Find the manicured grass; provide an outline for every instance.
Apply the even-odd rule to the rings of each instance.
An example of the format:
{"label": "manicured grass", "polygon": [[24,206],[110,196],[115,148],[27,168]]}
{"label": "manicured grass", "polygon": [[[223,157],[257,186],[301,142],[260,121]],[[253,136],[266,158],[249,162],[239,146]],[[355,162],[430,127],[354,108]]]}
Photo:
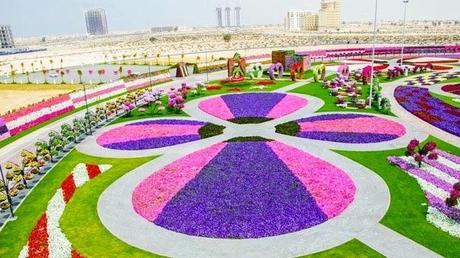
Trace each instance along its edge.
{"label": "manicured grass", "polygon": [[[455,98],[442,95],[435,93],[430,92],[430,93],[433,97],[438,99],[450,105],[455,107],[460,108],[460,103],[452,100],[455,99]],[[460,99],[460,96],[458,96],[458,99]]]}
{"label": "manicured grass", "polygon": [[[111,184],[124,175],[139,166],[153,159],[154,158],[125,159],[98,159],[91,162],[97,162],[97,164],[110,164],[114,167],[87,183],[76,191],[73,197],[66,207],[64,214],[60,222],[62,230],[72,244],[74,249],[78,250],[83,257],[159,257],[129,245],[112,235],[103,225],[100,221],[97,212],[97,203],[100,196]],[[87,158],[80,154],[76,153],[77,157],[72,163],[87,162]]]}
{"label": "manicured grass", "polygon": [[[110,164],[113,166],[107,173],[108,177],[112,174],[124,174],[152,159],[153,158],[131,159],[106,159],[93,157],[84,155],[76,151],[72,151],[52,170],[46,175],[38,185],[36,185],[29,195],[23,202],[16,212],[17,220],[9,222],[0,233],[0,257],[17,257],[23,246],[27,243],[28,237],[42,213],[45,212],[48,202],[59,188],[64,179],[69,175],[74,167],[79,163]],[[79,228],[77,232],[82,232],[87,226]],[[86,224],[88,220],[84,218],[80,222]],[[98,196],[92,196],[97,200]],[[103,180],[105,174],[101,176]],[[83,217],[87,214],[81,214]],[[81,236],[88,238],[88,236]]]}
{"label": "manicured grass", "polygon": [[460,83],[460,78],[455,78],[453,79],[449,79],[441,82],[444,84],[445,83]]}
{"label": "manicured grass", "polygon": [[[404,149],[398,149],[397,150],[370,152],[363,152],[335,151],[353,160],[372,170],[384,180],[390,189],[391,197],[391,202],[389,210],[380,223],[390,228],[428,248],[446,257],[458,257],[460,250],[459,240],[440,230],[426,221],[427,201],[423,192],[415,179],[395,166],[389,164],[386,159],[390,156],[399,156],[404,155]],[[433,137],[428,138],[439,144],[438,145],[440,149],[450,152],[456,155],[460,155],[460,149]]]}
{"label": "manicured grass", "polygon": [[[368,109],[349,109],[338,107],[336,104],[337,97],[330,95],[328,89],[324,88],[322,82],[313,82],[297,88],[289,92],[295,93],[309,95],[322,99],[325,103],[317,112],[338,112],[336,111],[345,112],[354,112],[373,113],[382,114],[374,108]],[[368,91],[368,86],[362,86],[363,95],[359,98],[364,99],[369,96]],[[326,77],[327,80],[334,79],[335,75],[330,76]],[[393,115],[391,112],[389,115]]]}
{"label": "manicured grass", "polygon": [[385,257],[379,253],[358,240],[354,239],[338,247],[321,252],[306,256],[302,256],[301,258],[317,258],[342,257],[365,258],[370,258]]}

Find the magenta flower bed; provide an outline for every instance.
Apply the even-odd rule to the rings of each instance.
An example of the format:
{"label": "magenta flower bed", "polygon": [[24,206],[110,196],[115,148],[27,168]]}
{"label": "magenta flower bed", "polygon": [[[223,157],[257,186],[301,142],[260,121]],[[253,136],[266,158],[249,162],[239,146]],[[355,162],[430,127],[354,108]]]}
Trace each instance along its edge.
{"label": "magenta flower bed", "polygon": [[202,139],[201,138],[198,130],[207,124],[199,121],[164,119],[162,120],[151,120],[143,122],[132,123],[112,129],[102,134],[97,138],[96,142],[100,145],[106,148],[120,150],[142,150],[160,148],[194,141]]}
{"label": "magenta flower bed", "polygon": [[133,207],[137,213],[153,223],[169,230],[189,235],[216,238],[258,238],[279,235],[306,229],[322,223],[342,213],[354,199],[356,189],[354,184],[347,174],[335,166],[299,150],[275,141],[259,142],[237,142],[221,143],[191,154],[174,162],[153,174],[138,185],[132,195]]}
{"label": "magenta flower bed", "polygon": [[441,89],[445,92],[451,93],[453,94],[460,95],[460,84],[454,84],[452,85],[447,85],[442,87]]}
{"label": "magenta flower bed", "polygon": [[308,104],[308,100],[296,96],[280,93],[246,93],[242,94],[233,94],[225,95],[202,101],[199,105],[199,109],[209,114],[224,120],[228,120],[236,118],[261,118],[276,119],[292,113],[304,107]]}
{"label": "magenta flower bed", "polygon": [[306,118],[294,121],[299,125],[300,129],[296,136],[303,138],[326,141],[348,143],[362,144],[367,143],[374,143],[388,141],[396,139],[402,136],[407,132],[404,126],[396,122],[383,118],[369,115],[353,114],[326,114],[328,115],[323,115]]}

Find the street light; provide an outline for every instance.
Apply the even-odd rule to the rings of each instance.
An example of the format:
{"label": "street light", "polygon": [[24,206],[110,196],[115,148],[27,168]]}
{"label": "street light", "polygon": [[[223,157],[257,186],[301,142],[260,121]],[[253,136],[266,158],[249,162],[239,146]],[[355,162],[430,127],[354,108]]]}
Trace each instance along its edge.
{"label": "street light", "polygon": [[372,107],[373,94],[374,76],[375,54],[376,41],[377,31],[377,18],[378,4],[378,0],[375,0],[375,4],[374,21],[373,37],[372,50],[372,54],[371,73],[370,92],[369,101],[369,105],[371,109]]}
{"label": "street light", "polygon": [[409,0],[403,0],[404,7],[404,11],[403,28],[403,32],[401,46],[401,60],[400,65],[402,69],[403,64],[404,52],[404,42],[406,31],[406,21],[407,5],[409,2]]}

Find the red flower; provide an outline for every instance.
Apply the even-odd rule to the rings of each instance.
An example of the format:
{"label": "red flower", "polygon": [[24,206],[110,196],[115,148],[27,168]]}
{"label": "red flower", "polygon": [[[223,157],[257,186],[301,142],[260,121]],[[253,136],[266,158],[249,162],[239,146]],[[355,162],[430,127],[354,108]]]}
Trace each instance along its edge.
{"label": "red flower", "polygon": [[71,257],[72,258],[84,258],[84,256],[83,256],[77,251],[76,250],[72,250]]}
{"label": "red flower", "polygon": [[434,152],[432,154],[431,152],[428,156],[428,159],[433,160],[437,160],[438,158],[438,154]]}
{"label": "red flower", "polygon": [[76,189],[76,186],[73,177],[73,175],[71,174],[65,179],[61,185],[62,190],[63,190],[64,200],[67,204],[72,197]]}
{"label": "red flower", "polygon": [[29,236],[28,245],[29,248],[28,253],[28,258],[48,258],[49,254],[48,243],[47,220],[46,213],[43,213],[36,225]]}
{"label": "red flower", "polygon": [[459,199],[460,197],[460,191],[454,189],[454,191],[453,189],[450,193],[450,198],[455,199]]}
{"label": "red flower", "polygon": [[460,182],[459,182],[455,184],[454,184],[453,188],[456,190],[460,191]]}
{"label": "red flower", "polygon": [[423,156],[419,155],[417,155],[414,157],[415,161],[419,162],[423,161]]}
{"label": "red flower", "polygon": [[97,176],[101,174],[101,173],[100,169],[98,165],[90,164],[86,164],[86,168],[88,173],[89,178],[92,179]]}
{"label": "red flower", "polygon": [[425,149],[430,152],[436,149],[437,148],[437,144],[434,142],[430,142],[425,145]]}

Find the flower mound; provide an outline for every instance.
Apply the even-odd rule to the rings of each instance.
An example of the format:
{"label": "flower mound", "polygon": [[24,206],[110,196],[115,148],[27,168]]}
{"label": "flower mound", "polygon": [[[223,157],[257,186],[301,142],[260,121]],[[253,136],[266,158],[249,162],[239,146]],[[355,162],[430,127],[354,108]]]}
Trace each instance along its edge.
{"label": "flower mound", "polygon": [[246,118],[264,118],[268,120],[279,118],[292,113],[304,107],[308,104],[308,101],[300,97],[279,93],[245,93],[243,94],[233,94],[225,95],[202,101],[199,105],[199,109],[209,114],[224,120],[228,120]]}
{"label": "flower mound", "polygon": [[342,213],[354,199],[356,189],[350,178],[341,170],[326,162],[294,148],[275,141],[252,141],[248,142],[229,142],[217,144],[209,148],[196,152],[176,161],[150,176],[136,187],[132,195],[133,207],[137,213],[157,225],[173,231],[189,235],[216,238],[244,239],[265,237],[279,235],[306,229],[322,223]]}
{"label": "flower mound", "polygon": [[400,157],[388,157],[389,162],[399,167],[411,176],[415,178],[425,193],[429,204],[427,219],[430,223],[456,237],[460,237],[460,204],[449,206],[446,200],[456,194],[453,190],[453,186],[460,181],[460,157],[451,154],[443,151],[437,150],[437,159],[433,159],[425,158],[423,164],[419,167],[418,162],[411,157],[402,156]]}
{"label": "flower mound", "polygon": [[141,122],[132,123],[109,130],[98,137],[96,141],[100,145],[106,148],[120,150],[140,150],[160,148],[194,141],[202,139],[200,135],[200,129],[204,128],[209,124],[197,121],[183,120],[164,119],[160,120],[152,120]]}
{"label": "flower mound", "polygon": [[295,121],[298,125],[299,131],[294,135],[298,137],[325,141],[360,144],[371,143],[375,143],[393,140],[402,136],[406,133],[405,127],[398,123],[382,118],[370,115],[352,114],[326,114],[328,115],[323,115],[306,118]]}
{"label": "flower mound", "polygon": [[399,104],[400,104],[411,113],[430,124],[456,136],[460,136],[460,109],[450,105],[432,96],[426,88],[409,87],[405,86],[396,88],[395,93],[395,97]]}
{"label": "flower mound", "polygon": [[442,91],[458,95],[460,95],[460,84],[455,84],[453,85],[448,85],[441,87]]}

